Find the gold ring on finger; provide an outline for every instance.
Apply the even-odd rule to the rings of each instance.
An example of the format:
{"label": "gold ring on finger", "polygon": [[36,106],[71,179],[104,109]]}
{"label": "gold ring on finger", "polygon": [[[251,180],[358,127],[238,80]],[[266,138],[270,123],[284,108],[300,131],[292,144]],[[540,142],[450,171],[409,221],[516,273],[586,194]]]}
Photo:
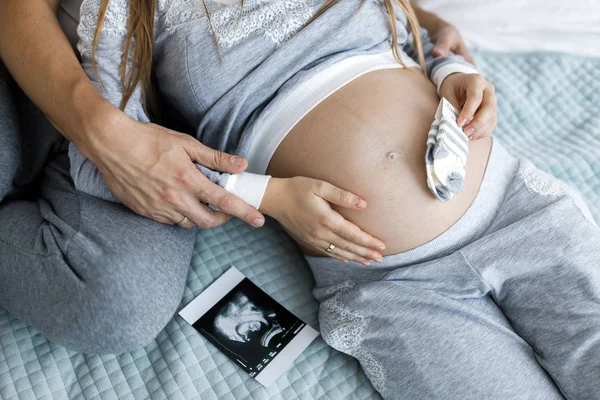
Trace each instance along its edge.
{"label": "gold ring on finger", "polygon": [[189,221],[188,217],[184,216],[184,217],[178,224],[179,226],[183,226]]}

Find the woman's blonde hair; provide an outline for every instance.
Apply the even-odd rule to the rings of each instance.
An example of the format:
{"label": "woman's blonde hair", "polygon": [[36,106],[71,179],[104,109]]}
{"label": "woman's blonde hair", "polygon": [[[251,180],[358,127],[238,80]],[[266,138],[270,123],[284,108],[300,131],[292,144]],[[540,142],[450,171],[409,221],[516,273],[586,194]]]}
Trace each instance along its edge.
{"label": "woman's blonde hair", "polygon": [[[141,83],[144,101],[148,100],[151,89],[151,80],[154,38],[154,21],[156,6],[156,0],[130,0],[128,31],[124,46],[124,51],[120,65],[120,74],[122,89],[122,96],[120,107],[122,111],[131,97],[136,87]],[[390,23],[392,38],[392,49],[395,59],[402,64],[398,48],[396,19],[394,3],[400,6],[406,16],[414,38],[413,45],[418,54],[419,61],[426,74],[425,62],[420,33],[420,27],[414,11],[407,0],[383,0],[390,16]],[[97,49],[108,6],[110,0],[102,0],[92,47],[92,64],[95,72],[97,68],[95,53]],[[340,0],[325,0],[325,2],[304,26],[305,27],[338,2]],[[202,0],[205,11],[208,16],[208,8],[204,0]],[[131,56],[132,66],[127,68],[128,61]],[[365,1],[361,0],[359,10]],[[242,5],[245,0],[240,0]],[[212,29],[209,15],[209,23]]]}

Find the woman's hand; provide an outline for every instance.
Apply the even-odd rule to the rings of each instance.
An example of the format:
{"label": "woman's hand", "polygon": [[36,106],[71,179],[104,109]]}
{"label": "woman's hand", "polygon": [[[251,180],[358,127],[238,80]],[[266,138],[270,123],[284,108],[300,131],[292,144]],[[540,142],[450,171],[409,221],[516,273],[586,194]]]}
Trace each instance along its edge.
{"label": "woman's hand", "polygon": [[469,51],[458,29],[453,25],[441,19],[438,28],[433,31],[430,31],[430,38],[435,45],[432,53],[434,57],[441,57],[449,55],[451,53],[460,55],[468,62],[474,65],[476,65],[474,60]]}
{"label": "woman's hand", "polygon": [[433,52],[433,57],[441,57],[446,56],[452,53],[463,56],[467,62],[476,65],[458,29],[435,14],[424,10],[418,4],[418,2],[411,2],[420,24],[428,31],[430,39],[435,45]]}
{"label": "woman's hand", "polygon": [[[304,177],[296,177],[285,179],[271,178],[261,204],[260,210],[273,217],[281,223],[301,246],[324,256],[329,256],[343,261],[352,260],[366,265],[370,264],[370,259],[381,263],[382,257],[381,251],[385,250],[385,244],[381,241],[362,231],[354,224],[348,221],[337,212],[332,209],[330,203],[352,210],[362,210],[367,206],[366,202],[352,193],[340,189],[326,182]],[[337,247],[331,253],[325,252],[331,243]]]}
{"label": "woman's hand", "polygon": [[496,111],[497,100],[494,86],[479,74],[471,74],[455,73],[445,78],[440,88],[440,96],[448,99],[457,109],[461,110],[457,119],[457,123],[464,131],[470,140],[476,140],[490,135],[496,126],[497,120],[497,109]]}
{"label": "woman's hand", "polygon": [[[220,172],[239,173],[246,169],[248,161],[206,147],[191,136],[169,130],[154,124],[135,121],[115,108],[116,112],[103,113],[102,130],[95,130],[96,134],[76,143],[81,152],[98,167],[107,186],[120,201],[135,212],[162,223],[177,224],[186,217],[190,220],[183,227],[190,227],[197,225],[202,228],[215,227],[228,221],[233,215],[256,227],[264,225],[264,218],[260,212],[209,180],[195,166],[193,161]],[[216,207],[223,212],[215,212],[198,201],[203,201]]]}

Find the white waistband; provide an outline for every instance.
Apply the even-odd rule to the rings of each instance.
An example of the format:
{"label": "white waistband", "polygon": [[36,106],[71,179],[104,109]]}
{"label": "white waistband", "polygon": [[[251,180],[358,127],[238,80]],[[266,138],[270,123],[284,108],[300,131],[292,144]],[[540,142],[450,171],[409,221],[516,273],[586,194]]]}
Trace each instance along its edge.
{"label": "white waistband", "polygon": [[[296,124],[315,107],[329,96],[351,81],[369,72],[382,69],[403,68],[402,64],[398,63],[391,50],[382,53],[367,55],[360,55],[347,58],[330,66],[301,84],[283,99],[277,109],[268,111],[268,115],[254,128],[258,130],[245,156],[249,162],[248,172],[259,174],[264,174],[273,155],[279,145]],[[401,59],[406,67],[421,67],[404,52],[400,52]]]}

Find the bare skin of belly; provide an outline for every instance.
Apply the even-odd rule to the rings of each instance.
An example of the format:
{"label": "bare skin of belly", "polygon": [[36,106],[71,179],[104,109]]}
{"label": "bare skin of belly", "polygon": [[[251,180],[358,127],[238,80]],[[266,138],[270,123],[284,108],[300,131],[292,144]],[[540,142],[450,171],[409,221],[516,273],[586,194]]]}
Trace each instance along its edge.
{"label": "bare skin of belly", "polygon": [[[434,239],[449,228],[465,213],[477,194],[484,174],[491,147],[491,138],[486,138],[470,142],[464,191],[445,204],[437,200],[427,188],[425,165],[426,138],[439,102],[435,87],[419,70],[387,69],[368,73],[347,84],[319,104],[292,129],[275,152],[267,171],[271,176],[284,178],[302,176],[323,180],[362,197],[369,204],[365,210],[357,211],[335,208],[342,215],[368,233],[385,242],[387,248],[382,255],[393,254],[409,250]],[[323,256],[316,253],[303,249],[308,255]]]}

